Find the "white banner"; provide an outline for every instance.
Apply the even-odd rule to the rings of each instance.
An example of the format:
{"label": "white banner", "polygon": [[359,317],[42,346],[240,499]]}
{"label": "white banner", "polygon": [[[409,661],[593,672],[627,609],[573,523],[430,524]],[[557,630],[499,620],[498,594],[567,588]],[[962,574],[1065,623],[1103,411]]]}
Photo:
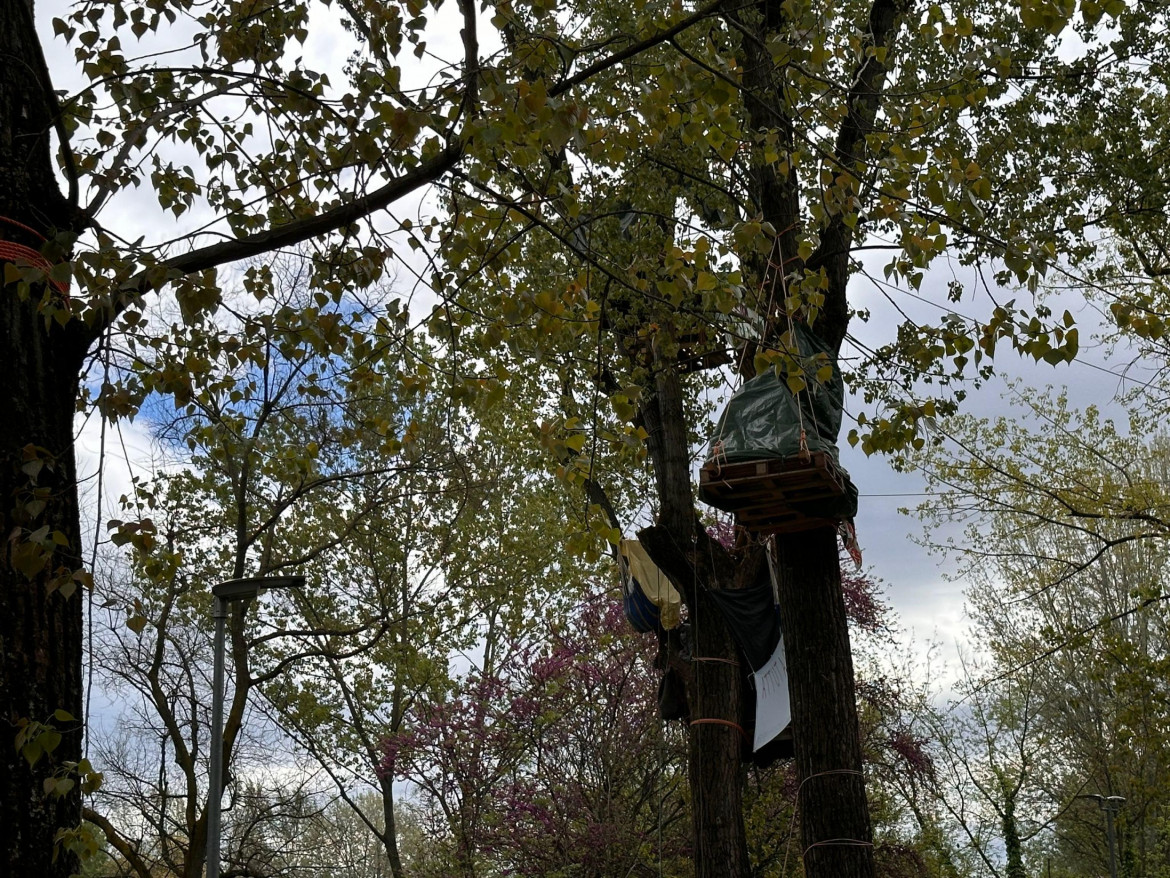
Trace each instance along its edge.
{"label": "white banner", "polygon": [[784,656],[784,645],[781,639],[767,663],[753,675],[756,697],[756,719],[753,750],[757,751],[770,742],[790,724],[791,718],[787,672]]}

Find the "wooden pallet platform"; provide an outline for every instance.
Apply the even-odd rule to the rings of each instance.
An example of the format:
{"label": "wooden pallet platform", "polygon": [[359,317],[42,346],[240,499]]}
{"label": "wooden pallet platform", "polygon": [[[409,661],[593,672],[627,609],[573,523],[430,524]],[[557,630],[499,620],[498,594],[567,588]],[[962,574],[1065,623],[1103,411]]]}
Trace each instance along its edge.
{"label": "wooden pallet platform", "polygon": [[810,517],[792,505],[844,495],[850,479],[826,452],[813,452],[808,461],[799,456],[726,464],[708,463],[700,470],[700,497],[707,504],[735,514],[738,524],[756,533],[780,533],[800,531],[822,526],[836,526],[834,519]]}

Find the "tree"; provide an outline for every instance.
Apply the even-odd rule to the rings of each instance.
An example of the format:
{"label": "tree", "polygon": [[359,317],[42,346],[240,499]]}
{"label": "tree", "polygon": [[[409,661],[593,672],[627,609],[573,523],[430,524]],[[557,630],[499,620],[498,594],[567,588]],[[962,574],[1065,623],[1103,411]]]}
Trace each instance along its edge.
{"label": "tree", "polygon": [[[482,650],[486,665],[495,665],[496,643],[521,637],[573,598],[584,568],[562,550],[561,523],[569,518],[562,492],[535,473],[534,453],[516,440],[527,428],[526,400],[519,397],[480,411],[455,404],[403,408],[411,420],[389,431],[393,436],[410,429],[413,459],[421,463],[418,471],[395,480],[396,500],[386,503],[379,486],[370,491],[371,515],[308,568],[316,585],[301,611],[312,626],[343,630],[361,630],[370,606],[379,607],[377,619],[390,622],[368,649],[298,656],[287,677],[266,688],[265,697],[274,719],[333,780],[340,800],[355,802],[354,789],[367,789],[381,801],[381,829],[362,817],[384,846],[394,875],[404,874],[398,847],[398,801],[393,776],[379,771],[384,737],[402,734],[419,701],[451,687],[449,665]],[[396,409],[391,396],[403,372],[393,360],[386,365],[382,392],[372,392],[368,415],[377,421]],[[348,452],[358,460],[384,458],[383,440],[375,433]],[[268,649],[277,663],[296,651],[273,643]],[[445,361],[434,351],[429,359],[440,384]],[[450,468],[437,474],[434,461],[450,454]]]}
{"label": "tree", "polygon": [[[129,694],[126,720],[117,741],[99,741],[111,787],[86,814],[140,876],[161,866],[180,876],[203,872],[207,827],[205,771],[210,749],[209,693],[210,636],[205,584],[255,568],[260,575],[316,563],[348,535],[387,521],[415,479],[428,479],[433,497],[461,490],[458,481],[439,487],[452,465],[441,443],[406,438],[409,402],[384,392],[371,375],[402,358],[419,355],[403,332],[387,332],[365,352],[344,342],[369,313],[317,308],[314,334],[289,333],[286,321],[308,297],[302,264],[285,261],[252,274],[280,310],[257,312],[235,295],[225,296],[224,308],[234,318],[215,327],[197,320],[156,346],[127,348],[123,387],[150,386],[170,380],[179,405],[177,414],[156,413],[156,428],[169,455],[189,454],[187,464],[147,479],[136,476],[133,493],[120,501],[130,520],[109,522],[113,543],[131,548],[133,567],[97,584],[105,606],[117,609],[92,651],[109,687]],[[349,615],[324,611],[338,593],[317,595],[314,612],[279,614],[282,630],[257,630],[237,610],[231,624],[234,688],[225,717],[224,764],[228,777],[242,775],[278,734],[268,725],[267,740],[256,741],[247,728],[250,692],[308,658],[337,661],[373,651],[402,617],[384,593],[369,587],[348,593]],[[253,856],[244,849],[251,833],[263,831],[268,808],[251,815],[226,859]],[[289,803],[282,792],[256,787],[252,792],[279,807]],[[180,394],[181,381],[189,381],[195,363],[203,379]],[[376,458],[352,450],[371,441],[380,449]],[[286,640],[272,661],[263,644]],[[422,417],[411,419],[419,435],[425,430]]]}
{"label": "tree", "polygon": [[413,704],[409,725],[384,741],[384,772],[415,784],[433,845],[443,852],[444,873],[472,878],[481,874],[617,876],[657,874],[659,865],[683,861],[688,846],[677,734],[663,731],[658,715],[651,645],[628,632],[621,605],[602,593],[586,594],[569,615],[546,619],[534,637],[501,639],[493,666],[471,670],[448,691],[439,690]]}
{"label": "tree", "polygon": [[[1100,812],[1076,797],[1092,794],[1124,796],[1128,804],[1120,819],[1122,848],[1137,874],[1146,874],[1162,859],[1166,756],[1164,670],[1166,658],[1165,525],[1162,514],[1166,441],[1138,415],[1124,432],[1091,408],[1077,413],[1059,396],[1032,394],[1027,397],[1042,431],[1016,419],[954,419],[941,425],[947,440],[916,457],[931,479],[950,488],[934,515],[968,520],[966,539],[944,548],[963,559],[976,635],[986,646],[987,664],[971,682],[974,702],[990,715],[1002,735],[1030,754],[1031,766],[1019,775],[1030,815],[1044,815],[1030,850],[1060,868],[1075,870],[1090,862],[1108,868]],[[993,770],[1006,755],[990,734],[977,757],[964,759]],[[1010,691],[1028,689],[1027,711]]]}
{"label": "tree", "polygon": [[1035,676],[1025,675],[1021,679],[1004,681],[994,687],[982,686],[982,681],[968,676],[961,685],[966,695],[943,710],[925,708],[926,722],[930,729],[934,767],[931,792],[947,816],[943,823],[956,838],[950,844],[968,852],[969,874],[983,874],[1006,878],[1024,878],[1029,872],[1025,865],[1025,845],[1050,828],[1060,805],[1047,800],[1039,791],[1040,777],[1052,765],[1045,752],[1056,745],[1037,717],[1041,709]]}
{"label": "tree", "polygon": [[[114,543],[134,548],[135,571],[97,584],[107,606],[119,608],[95,649],[99,668],[132,702],[117,740],[98,742],[107,769],[107,789],[87,815],[141,876],[161,867],[180,875],[199,874],[204,856],[210,645],[204,583],[254,563],[261,574],[298,567],[311,582],[299,599],[281,601],[244,625],[237,613],[231,632],[235,684],[226,719],[224,764],[229,777],[261,776],[260,756],[290,750],[280,732],[287,732],[336,788],[334,793],[382,847],[391,872],[400,876],[393,781],[377,775],[382,736],[399,730],[408,706],[425,689],[444,684],[451,653],[474,648],[482,625],[516,633],[528,626],[529,607],[556,607],[547,572],[561,556],[550,524],[565,518],[560,496],[532,476],[521,448],[504,453],[511,404],[476,417],[456,403],[427,405],[432,389],[400,377],[418,361],[427,361],[441,381],[444,360],[411,330],[406,315],[346,307],[315,309],[313,334],[289,333],[284,321],[301,312],[308,296],[305,260],[281,260],[250,275],[279,310],[257,309],[248,296],[227,295],[222,308],[233,318],[173,331],[164,345],[129,349],[123,386],[147,385],[189,374],[185,364],[201,363],[201,381],[188,389],[176,415],[155,412],[154,422],[169,456],[188,456],[187,463],[136,483],[134,496],[121,498],[130,522],[110,522]],[[308,821],[315,814],[318,786],[293,796],[263,779],[228,783],[232,796],[259,803],[256,810],[233,809],[225,815],[225,861],[243,869],[267,851],[269,822]],[[255,741],[246,721],[257,695],[264,695],[271,721]],[[560,561],[558,591],[571,592],[574,567]],[[376,324],[375,342],[355,340],[355,327]],[[382,803],[378,820],[369,815],[365,787]]]}
{"label": "tree", "polygon": [[[44,779],[81,761],[76,730],[54,746],[57,725],[80,715],[80,602],[67,596],[82,581],[70,420],[86,352],[114,325],[149,334],[143,305],[152,293],[171,286],[186,318],[218,308],[217,266],[313,239],[320,250],[312,284],[325,301],[340,300],[382,275],[390,252],[376,232],[395,225],[419,247],[439,243],[437,338],[467,358],[461,369],[489,396],[509,377],[480,370],[487,363],[559,365],[563,403],[542,437],[570,477],[583,482],[598,454],[578,455],[601,396],[641,412],[645,436],[623,415],[603,437],[636,458],[644,440],[656,472],[658,523],[643,539],[704,620],[717,619],[702,590],[745,584],[762,574],[762,548],[728,557],[697,527],[688,460],[696,429],[678,366],[678,340],[699,329],[716,338],[731,330],[744,373],[777,365],[799,380],[779,340],[794,322],[808,325],[837,352],[846,335],[853,256],[869,235],[896,238],[889,276],[916,289],[939,254],[1002,260],[1004,281],[1035,286],[1054,259],[1056,240],[1020,223],[1047,187],[1014,170],[1026,164],[1000,126],[1023,128],[1065,105],[1086,57],[1100,59],[1116,41],[1091,29],[1116,27],[1136,56],[1158,49],[1142,36],[1157,14],[1116,3],[1081,3],[1085,53],[1071,59],[1056,49],[1077,8],[1044,0],[1004,9],[963,2],[921,10],[893,0],[846,3],[827,12],[814,4],[766,0],[744,7],[609,3],[560,11],[544,3],[492,5],[493,52],[474,4],[458,4],[461,60],[417,85],[397,56],[405,48],[425,57],[448,26],[427,6],[341,4],[355,52],[342,72],[313,70],[296,54],[315,29],[309,2],[254,9],[230,1],[157,7],[107,0],[80,6],[57,23],[89,85],[62,105],[51,86],[27,0],[4,0],[0,167],[6,181],[0,204],[10,242],[45,252],[5,256],[4,362],[25,378],[4,390],[13,435],[2,443],[9,560],[2,589],[6,650],[0,705],[48,757],[7,757],[1,818],[16,828],[9,860],[50,875],[51,837],[78,822],[76,791],[41,804]],[[861,766],[833,534],[824,528],[808,538],[780,540],[799,756],[809,873],[869,874],[864,789],[857,773]],[[982,325],[903,326],[898,341],[857,366],[853,381],[884,409],[857,432],[866,450],[886,450],[917,440],[917,424],[937,408],[932,391],[888,398],[888,387],[952,379],[1003,343],[1058,362],[1076,356],[1075,329],[1015,306],[997,308]],[[725,790],[696,796],[697,852],[708,868],[746,874],[736,742],[712,724],[695,728],[696,791]],[[223,237],[215,243],[193,230],[171,248],[156,241],[127,244],[99,218],[102,205],[148,177],[160,208]],[[442,178],[451,185],[449,223],[364,220]],[[728,668],[699,669],[694,706],[705,717],[733,722],[738,710]],[[112,385],[97,394],[103,413],[130,414],[138,402],[131,389]],[[616,334],[654,353],[599,357],[595,341]],[[699,636],[712,658],[731,658],[730,640],[716,621]],[[49,131],[57,132],[67,195],[61,195],[50,156]],[[835,681],[830,698],[817,698],[824,675]],[[312,308],[289,331],[311,331]],[[67,261],[78,286],[66,296]]]}
{"label": "tree", "polygon": [[[1053,235],[1043,235],[1008,208],[1025,205],[1038,223],[1045,185],[1014,173],[1030,156],[1003,132],[1063,110],[1074,71],[1112,51],[1090,32],[1109,21],[1127,29],[1138,21],[1116,5],[1085,4],[1074,25],[1088,36],[1083,57],[1059,55],[1058,36],[1075,22],[1071,4],[1037,3],[1002,11],[967,3],[919,10],[908,3],[852,3],[828,13],[811,3],[757,3],[678,34],[671,51],[646,53],[641,69],[615,68],[582,90],[592,113],[588,127],[558,150],[532,143],[533,129],[563,125],[560,93],[500,88],[495,100],[525,100],[532,124],[506,134],[490,157],[474,156],[459,174],[445,264],[433,281],[449,300],[436,315],[436,333],[479,346],[507,338],[499,360],[526,373],[558,361],[562,431],[574,440],[591,423],[588,453],[563,461],[568,480],[593,485],[606,457],[633,431],[643,430],[656,481],[656,523],[639,536],[708,628],[698,634],[701,655],[729,661],[734,653],[706,591],[743,586],[763,574],[759,544],[731,557],[710,544],[699,526],[689,479],[691,454],[699,439],[691,407],[702,382],[691,377],[693,362],[727,347],[741,376],[776,366],[797,389],[813,378],[795,364],[783,337],[800,323],[839,352],[860,299],[847,295],[858,249],[885,246],[893,252],[885,277],[919,291],[933,262],[946,254],[980,267],[993,264],[998,282],[1034,291],[1059,259]],[[809,869],[831,875],[872,872],[847,637],[832,532],[779,540],[785,635],[793,686],[794,721]],[[1045,306],[1017,307],[1013,302],[974,322],[951,315],[935,326],[903,321],[897,339],[873,351],[863,345],[850,377],[879,415],[861,418],[849,437],[868,453],[921,444],[920,422],[956,407],[968,384],[986,379],[999,346],[1057,364],[1076,357],[1079,337],[1071,315],[1054,321]],[[731,671],[699,665],[689,694],[704,725],[692,733],[696,847],[712,870],[746,873],[735,743],[722,732],[739,718]],[[622,9],[556,21],[585,41],[599,41]],[[544,48],[526,61],[532,82],[554,57]],[[571,55],[578,43],[549,30],[548,43]],[[597,403],[603,394],[612,402],[616,421]],[[965,293],[958,282],[947,291],[954,301]]]}
{"label": "tree", "polygon": [[[335,92],[327,75],[285,59],[292,46],[308,39],[309,5],[273,8],[257,15],[230,2],[200,11],[187,2],[163,9],[117,2],[91,4],[56,21],[89,85],[63,105],[54,91],[28,0],[5,0],[0,11],[2,73],[0,170],[5,180],[0,206],[4,222],[3,358],[20,380],[7,383],[2,402],[11,414],[0,466],[8,563],[3,568],[4,663],[0,704],[8,722],[22,729],[23,754],[5,749],[0,817],[9,830],[5,855],[8,868],[48,875],[74,871],[68,851],[54,858],[56,839],[80,824],[79,786],[60,784],[46,798],[44,781],[80,766],[82,604],[76,588],[89,577],[82,565],[71,421],[83,366],[92,346],[114,327],[148,335],[144,297],[170,285],[187,319],[215,310],[220,300],[215,267],[314,239],[323,255],[313,281],[325,304],[381,276],[389,250],[371,245],[372,228],[353,225],[437,180],[454,167],[481,126],[479,21],[472,4],[460,6],[463,61],[436,87],[412,95],[402,90],[402,68],[395,59],[404,45],[422,52],[427,19],[420,8],[409,18],[343,3],[359,55]],[[161,241],[126,244],[97,218],[109,199],[148,178],[160,208],[178,217],[190,211],[220,224],[213,244],[195,228],[174,251]],[[638,53],[637,40],[614,55],[606,46],[586,52],[584,77],[558,76],[565,88]],[[102,386],[97,402],[107,416],[134,413],[137,398],[124,387]],[[648,46],[666,39],[678,23],[669,15],[649,17],[637,36]],[[136,59],[123,48],[142,38],[163,42],[175,35],[186,58],[163,49],[169,67],[147,45]],[[169,144],[189,144],[201,173],[157,151]],[[50,150],[51,131],[57,136],[67,193],[62,195]],[[91,145],[76,146],[70,133],[93,134]],[[312,326],[312,308],[292,322]],[[190,22],[198,29],[194,44],[188,42]]]}

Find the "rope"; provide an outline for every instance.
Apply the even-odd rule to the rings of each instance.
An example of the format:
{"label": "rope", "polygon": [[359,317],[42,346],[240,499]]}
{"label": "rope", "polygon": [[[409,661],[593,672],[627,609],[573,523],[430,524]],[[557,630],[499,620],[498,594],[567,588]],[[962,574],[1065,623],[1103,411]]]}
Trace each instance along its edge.
{"label": "rope", "polygon": [[818,847],[838,846],[861,847],[865,847],[874,848],[874,843],[853,839],[841,838],[816,842],[808,846],[802,853],[802,859],[807,855],[808,851]]}
{"label": "rope", "polygon": [[[788,324],[789,332],[795,343],[795,330],[791,312],[787,309],[787,285],[785,267],[788,262],[799,257],[795,255],[786,260],[780,252],[780,237],[795,226],[790,226],[775,235],[772,249],[767,259],[767,263],[761,283],[761,294],[765,285],[769,285],[768,300],[764,316],[765,328],[773,309],[777,277],[785,302],[785,312]],[[806,463],[811,461],[803,415],[803,409],[797,401],[798,422],[800,427],[799,450],[799,458]],[[796,361],[800,353],[798,345],[795,354],[790,348],[784,351]],[[809,397],[811,410],[811,394],[808,390],[808,381],[805,380],[805,393]],[[813,416],[813,424],[816,429],[815,410]]]}
{"label": "rope", "polygon": [[[794,806],[789,828],[785,852],[784,864],[780,874],[787,874],[787,865],[796,819],[799,813],[800,793],[806,783],[815,778],[836,775],[847,775],[865,777],[862,771],[850,769],[832,769],[810,775],[802,780],[794,795]],[[872,842],[856,839],[840,838],[817,841],[811,844],[802,851],[801,855],[802,861],[810,850],[817,847],[839,846],[862,847],[874,847]]]}
{"label": "rope", "polygon": [[748,740],[748,736],[745,730],[739,725],[733,721],[717,718],[701,718],[690,721],[689,726],[702,725],[719,725],[728,727],[737,730],[745,740]]}
{"label": "rope", "polygon": [[666,790],[664,781],[666,762],[666,742],[663,727],[660,723],[659,728],[659,772],[658,776],[659,796],[657,820],[658,842],[658,878],[663,878],[663,815]]}
{"label": "rope", "polygon": [[[811,455],[807,442],[807,437],[803,414],[803,408],[799,400],[799,392],[796,392],[796,406],[800,430],[798,455],[803,462],[807,463],[811,461]],[[785,351],[796,361],[800,353],[799,345],[796,341],[795,325],[791,313],[787,309],[786,303],[785,308],[789,329],[789,333],[796,348],[795,356],[791,350]],[[808,388],[808,380],[804,379],[804,391],[809,400],[811,410],[813,410],[811,393]],[[785,301],[787,302],[786,277],[781,273],[780,277]],[[815,428],[815,410],[813,414]],[[803,372],[803,364],[800,368]]]}
{"label": "rope", "polygon": [[[0,238],[0,260],[15,263],[23,262],[30,266],[42,271],[48,276],[55,266],[38,250],[19,243]],[[20,222],[4,216],[0,216],[0,221],[23,230],[43,242],[48,241],[45,237],[34,229]],[[63,296],[68,297],[69,282],[56,280],[47,276],[47,282]]]}
{"label": "rope", "polygon": [[[783,277],[783,267],[786,262],[781,252],[780,237],[795,228],[795,223],[774,235],[772,248],[768,256],[765,268],[760,280],[755,304],[758,308],[764,301],[765,289],[768,293],[767,301],[758,317],[758,324],[752,327],[757,334],[756,343],[763,342],[774,302],[776,277],[780,276],[782,288],[787,289]],[[722,416],[718,423],[718,431],[712,446],[712,453],[708,462],[715,465],[715,475],[719,475],[726,460],[726,454],[723,441],[723,431],[726,421]],[[750,345],[745,344],[738,366],[735,372],[737,385],[742,375]],[[737,388],[732,386],[732,396]],[[751,326],[750,319],[745,321]],[[802,447],[804,443],[802,430]]]}
{"label": "rope", "polygon": [[760,282],[760,293],[762,294],[765,286],[768,286],[768,299],[762,315],[763,323],[758,330],[761,340],[765,334],[774,303],[776,278],[780,278],[782,291],[787,299],[786,283],[784,270],[787,263],[799,258],[799,254],[795,254],[785,261],[781,249],[780,238],[797,227],[794,223],[774,235],[772,248],[767,259],[767,264]]}
{"label": "rope", "polygon": [[[90,736],[92,688],[94,667],[93,607],[96,582],[91,578],[86,600],[86,672],[82,732],[82,754],[87,755]],[[90,556],[89,570],[91,577],[95,576],[97,555],[103,529],[103,500],[108,419],[103,417],[100,421],[100,433],[98,463],[96,477],[96,491],[94,535]],[[98,346],[103,366],[103,381],[109,384],[110,362],[109,335],[103,334]]]}
{"label": "rope", "polygon": [[[692,534],[692,593],[694,597],[694,606],[692,614],[693,642],[692,649],[698,647],[700,640],[699,606],[701,602],[700,589],[697,567],[694,560],[697,553],[698,535]],[[700,862],[703,855],[702,845],[704,837],[703,784],[694,782],[695,801],[692,806],[697,809],[696,852],[698,856],[696,862]],[[703,703],[702,694],[702,676],[697,667],[694,674],[695,692],[694,705],[697,707]],[[699,778],[703,777],[702,766],[702,748],[700,739],[696,739],[695,744],[697,773]],[[690,727],[702,721],[691,720]]]}
{"label": "rope", "polygon": [[740,663],[736,660],[732,659],[717,657],[710,657],[692,656],[690,661],[697,662],[716,662],[723,663],[735,666],[739,666]]}

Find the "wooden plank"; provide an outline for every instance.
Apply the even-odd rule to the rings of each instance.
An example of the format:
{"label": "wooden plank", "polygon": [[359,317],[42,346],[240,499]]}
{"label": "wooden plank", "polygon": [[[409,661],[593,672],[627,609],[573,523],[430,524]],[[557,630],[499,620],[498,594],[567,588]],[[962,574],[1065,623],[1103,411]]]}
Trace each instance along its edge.
{"label": "wooden plank", "polygon": [[796,504],[840,496],[845,493],[848,477],[836,465],[832,457],[824,452],[813,452],[808,459],[798,456],[781,459],[769,459],[728,464],[707,463],[700,471],[700,496],[707,504],[735,514],[738,524],[758,533],[795,532],[821,526],[836,526],[832,519],[810,517],[792,507]]}

